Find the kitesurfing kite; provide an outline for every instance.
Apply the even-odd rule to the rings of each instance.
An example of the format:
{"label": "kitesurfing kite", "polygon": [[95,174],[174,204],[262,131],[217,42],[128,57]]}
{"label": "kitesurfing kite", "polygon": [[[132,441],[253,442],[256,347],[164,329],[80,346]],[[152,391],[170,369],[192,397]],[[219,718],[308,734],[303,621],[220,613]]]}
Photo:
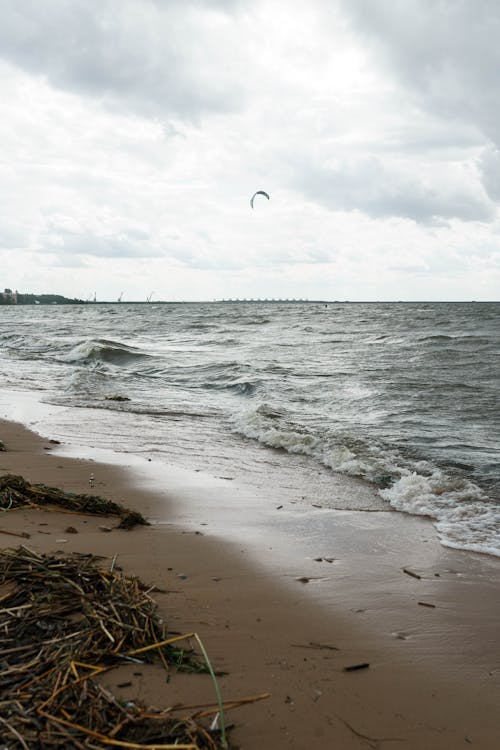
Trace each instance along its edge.
{"label": "kitesurfing kite", "polygon": [[261,195],[265,196],[269,201],[270,197],[265,191],[260,190],[256,192],[255,192],[250,201],[250,204],[253,210],[254,206],[254,200],[257,195]]}

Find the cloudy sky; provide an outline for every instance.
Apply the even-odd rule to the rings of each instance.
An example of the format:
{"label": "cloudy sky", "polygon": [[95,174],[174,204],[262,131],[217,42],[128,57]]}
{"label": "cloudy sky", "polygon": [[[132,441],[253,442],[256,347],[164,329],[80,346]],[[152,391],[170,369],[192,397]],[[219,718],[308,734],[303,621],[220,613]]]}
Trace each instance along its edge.
{"label": "cloudy sky", "polygon": [[[487,300],[500,298],[500,3],[491,0],[126,0],[0,0],[0,287],[102,299],[181,299],[290,297],[349,300]],[[254,211],[248,200],[259,188],[267,191],[272,199],[256,198]]]}

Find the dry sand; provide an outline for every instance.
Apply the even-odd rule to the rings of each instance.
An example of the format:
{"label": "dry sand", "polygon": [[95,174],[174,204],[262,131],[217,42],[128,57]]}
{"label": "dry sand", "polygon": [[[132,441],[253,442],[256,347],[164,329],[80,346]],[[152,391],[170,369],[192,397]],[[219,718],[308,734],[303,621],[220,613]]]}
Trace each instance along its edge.
{"label": "dry sand", "polygon": [[[500,746],[500,642],[498,625],[500,609],[500,560],[440,547],[430,521],[392,513],[329,513],[320,524],[328,520],[336,559],[332,562],[304,556],[304,539],[290,546],[290,533],[280,537],[280,527],[293,524],[294,514],[272,508],[261,524],[262,532],[231,544],[212,530],[209,508],[203,503],[205,478],[207,495],[215,499],[221,487],[198,474],[189,492],[196,501],[183,507],[180,488],[139,484],[131,473],[119,467],[60,457],[55,446],[15,424],[0,422],[0,436],[9,451],[0,454],[0,473],[19,473],[32,482],[42,482],[78,492],[88,492],[90,472],[98,479],[93,490],[157,520],[170,513],[171,521],[129,531],[102,531],[101,526],[115,527],[115,521],[46,511],[18,510],[0,514],[0,542],[4,548],[24,543],[37,551],[50,552],[59,549],[115,556],[126,574],[133,574],[170,591],[156,596],[171,631],[199,633],[216,668],[228,673],[219,680],[225,701],[269,692],[271,698],[233,711],[227,718],[235,724],[230,739],[243,750],[298,748],[368,748],[449,750],[464,747],[497,750]],[[136,665],[111,674],[104,681],[121,696],[161,707],[180,701],[214,702],[210,679],[204,675],[177,675],[167,684],[162,670],[139,674]],[[270,538],[282,554],[269,553],[263,564],[256,564],[260,544],[261,561]],[[369,668],[345,672],[344,667],[368,662]],[[219,495],[225,503],[238,489],[231,487]],[[30,533],[30,539],[19,539],[3,532]],[[422,577],[416,578],[404,572],[404,567]],[[66,533],[68,526],[76,527],[77,534]],[[116,687],[131,680],[130,687]]]}

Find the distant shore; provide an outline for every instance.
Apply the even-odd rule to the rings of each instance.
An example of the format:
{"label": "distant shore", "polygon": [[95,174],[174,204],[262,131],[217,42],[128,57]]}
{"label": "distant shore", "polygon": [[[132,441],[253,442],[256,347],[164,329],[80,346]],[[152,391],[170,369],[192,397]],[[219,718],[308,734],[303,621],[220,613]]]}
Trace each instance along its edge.
{"label": "distant shore", "polygon": [[[113,300],[104,300],[90,299],[84,300],[67,298],[61,295],[39,294],[18,294],[14,301],[13,297],[6,298],[0,294],[0,305],[7,306],[46,305],[122,305],[139,304],[162,305],[195,304],[191,301],[179,300],[125,300],[121,299]],[[215,299],[213,300],[200,300],[198,304],[286,304],[292,305],[305,304],[333,304],[326,300],[286,299]]]}
{"label": "distant shore", "polygon": [[[86,300],[65,298],[59,295],[21,295],[34,298],[27,301],[7,302],[0,300],[0,307],[9,307],[33,305],[58,305],[63,306],[68,305],[117,305],[121,306],[134,305],[191,305],[195,304],[206,305],[218,304],[231,305],[321,305],[327,306],[344,305],[409,305],[413,304],[472,305],[480,305],[497,304],[499,300],[456,300],[452,301],[434,300],[389,300],[385,301],[375,300],[335,300],[307,299],[296,300],[290,299],[223,299],[201,300],[117,300]],[[53,297],[60,298],[50,300]]]}

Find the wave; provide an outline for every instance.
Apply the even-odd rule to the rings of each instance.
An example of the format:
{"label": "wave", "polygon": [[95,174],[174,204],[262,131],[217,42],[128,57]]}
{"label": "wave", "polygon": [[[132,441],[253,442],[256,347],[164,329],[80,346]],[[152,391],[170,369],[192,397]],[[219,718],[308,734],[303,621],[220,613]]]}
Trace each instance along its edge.
{"label": "wave", "polygon": [[482,489],[467,479],[449,476],[439,469],[435,469],[431,476],[423,476],[414,471],[398,479],[390,488],[380,490],[379,494],[395,509],[415,515],[424,515],[433,518],[442,543],[446,546],[500,556],[500,541],[499,537],[500,519],[500,506],[485,495]]}
{"label": "wave", "polygon": [[348,434],[320,428],[310,428],[294,423],[292,414],[262,403],[259,407],[243,412],[233,418],[234,431],[274,449],[284,450],[291,454],[308,455],[335,472],[364,479],[376,485],[378,494],[395,509],[411,514],[428,516],[436,520],[436,528],[444,545],[500,556],[500,505],[490,498],[481,487],[465,477],[455,475],[453,471],[462,467],[450,466],[447,471],[434,466],[430,461],[411,458],[396,447],[366,441]]}
{"label": "wave", "polygon": [[264,317],[256,316],[258,317],[245,317],[241,320],[239,322],[244,325],[249,325],[253,326],[266,325],[272,322],[272,318]]}
{"label": "wave", "polygon": [[422,342],[424,341],[431,342],[452,341],[454,337],[450,335],[440,334],[434,334],[419,338],[419,341]]}
{"label": "wave", "polygon": [[41,335],[33,336],[25,335],[14,332],[6,333],[0,335],[0,341],[4,350],[8,352],[10,356],[20,360],[43,359],[50,355],[53,343]]}
{"label": "wave", "polygon": [[149,404],[138,402],[132,399],[123,401],[115,398],[117,394],[110,394],[96,398],[72,396],[50,396],[43,399],[44,403],[72,408],[124,412],[132,414],[149,416],[157,418],[165,418],[179,420],[186,418],[195,419],[213,419],[219,416],[218,410],[208,408],[204,409],[187,407],[177,408],[153,407]]}
{"label": "wave", "polygon": [[450,341],[461,346],[465,344],[484,345],[490,345],[491,343],[488,337],[478,334],[456,334],[452,335],[442,334],[432,334],[425,336],[421,336],[417,339],[419,343],[426,342],[446,342]]}
{"label": "wave", "polygon": [[258,379],[252,380],[240,379],[238,380],[231,380],[227,382],[220,380],[217,383],[212,381],[204,383],[202,387],[206,389],[232,392],[240,395],[251,396],[255,395],[263,386],[263,381]]}
{"label": "wave", "polygon": [[200,322],[193,322],[187,324],[184,326],[185,330],[206,331],[212,330],[217,328],[218,326],[210,323]]}
{"label": "wave", "polygon": [[86,340],[74,346],[68,353],[59,357],[59,359],[65,362],[82,363],[102,362],[119,365],[128,363],[135,360],[148,357],[149,355],[138,348],[124,344],[124,343],[106,339]]}
{"label": "wave", "polygon": [[263,381],[258,379],[254,380],[241,380],[231,383],[226,386],[229,389],[241,394],[250,396],[255,394],[263,385]]}
{"label": "wave", "polygon": [[399,476],[395,459],[396,453],[388,450],[385,455],[377,446],[369,444],[353,436],[298,424],[291,413],[284,409],[277,408],[267,403],[263,403],[256,407],[232,416],[232,425],[235,432],[275,449],[283,449],[290,453],[298,453],[311,456],[334,471],[366,479],[371,482],[379,484],[395,473]]}
{"label": "wave", "polygon": [[234,338],[217,338],[213,339],[208,339],[196,342],[198,346],[237,346],[241,344],[241,340]]}

